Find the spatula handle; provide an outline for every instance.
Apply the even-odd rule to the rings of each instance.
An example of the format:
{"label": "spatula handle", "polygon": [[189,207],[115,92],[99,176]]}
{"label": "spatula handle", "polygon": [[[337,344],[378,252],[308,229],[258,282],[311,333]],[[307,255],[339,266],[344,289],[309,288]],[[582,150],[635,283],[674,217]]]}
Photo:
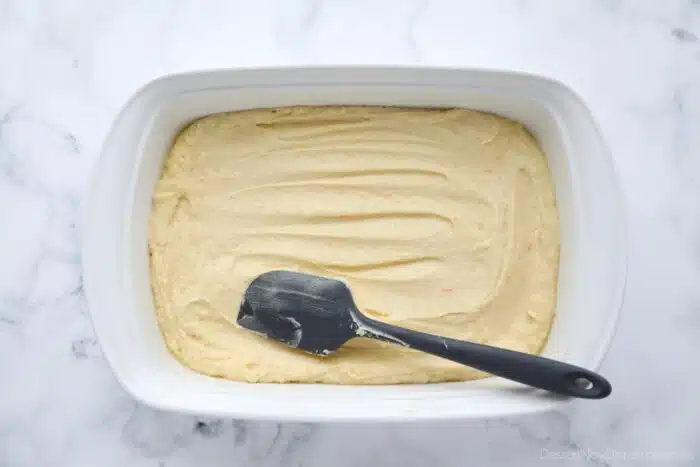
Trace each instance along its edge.
{"label": "spatula handle", "polygon": [[436,336],[391,325],[360,315],[358,319],[362,328],[360,335],[405,346],[472,367],[497,376],[555,393],[579,398],[598,399],[607,397],[611,392],[611,384],[599,374],[577,366],[546,358],[520,352],[475,343]]}

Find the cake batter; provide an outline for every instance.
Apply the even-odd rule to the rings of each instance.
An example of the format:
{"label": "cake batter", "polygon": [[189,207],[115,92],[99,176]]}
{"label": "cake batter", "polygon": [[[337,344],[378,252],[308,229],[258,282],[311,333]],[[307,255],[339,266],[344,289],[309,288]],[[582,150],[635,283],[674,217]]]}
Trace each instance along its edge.
{"label": "cake batter", "polygon": [[418,383],[463,380],[486,376],[481,372],[430,355],[366,339],[354,339],[329,358],[312,356],[236,327],[235,320],[243,293],[253,277],[272,269],[296,270],[346,281],[362,311],[375,319],[422,331],[537,354],[545,342],[554,315],[559,244],[558,221],[551,178],[544,155],[531,135],[520,124],[495,115],[462,109],[426,109],[332,106],[265,109],[218,114],[195,121],[177,136],[156,187],[150,225],[151,280],[158,322],[169,351],[185,365],[201,373],[239,381],[353,384]]}

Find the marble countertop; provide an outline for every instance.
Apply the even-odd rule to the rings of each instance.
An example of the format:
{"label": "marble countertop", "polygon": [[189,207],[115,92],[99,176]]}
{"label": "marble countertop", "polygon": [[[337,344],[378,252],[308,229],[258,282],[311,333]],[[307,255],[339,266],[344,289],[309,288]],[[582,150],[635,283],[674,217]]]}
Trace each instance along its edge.
{"label": "marble countertop", "polygon": [[[696,373],[700,342],[700,2],[693,0],[463,1],[214,1],[210,2],[77,0],[66,1],[0,0],[0,268],[0,465],[4,467],[68,467],[301,466],[308,467],[370,465],[394,466],[627,465],[700,465],[700,377]],[[602,370],[616,385],[612,397],[598,402],[575,401],[564,411],[515,419],[439,424],[389,425],[320,425],[220,420],[157,412],[135,402],[118,385],[104,360],[90,326],[81,286],[79,210],[103,137],[120,106],[143,83],[165,73],[215,67],[321,63],[412,64],[496,67],[540,73],[568,83],[588,102],[613,150],[628,205],[631,255],[626,301],[615,339]]]}

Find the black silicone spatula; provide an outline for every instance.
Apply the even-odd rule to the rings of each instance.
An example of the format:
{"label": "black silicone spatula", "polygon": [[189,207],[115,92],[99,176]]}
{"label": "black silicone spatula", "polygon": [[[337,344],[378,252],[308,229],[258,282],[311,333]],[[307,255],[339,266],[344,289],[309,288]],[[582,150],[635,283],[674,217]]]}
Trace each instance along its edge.
{"label": "black silicone spatula", "polygon": [[500,348],[447,338],[410,330],[374,320],[362,314],[355,305],[351,292],[345,283],[333,279],[289,271],[270,271],[259,276],[249,285],[241,305],[237,321],[240,326],[304,351],[323,356],[330,354],[352,338],[360,337],[371,338],[415,349],[481,370],[485,372],[558,394],[582,398],[597,399],[607,397],[611,392],[611,384],[599,374],[580,367],[546,358]]}

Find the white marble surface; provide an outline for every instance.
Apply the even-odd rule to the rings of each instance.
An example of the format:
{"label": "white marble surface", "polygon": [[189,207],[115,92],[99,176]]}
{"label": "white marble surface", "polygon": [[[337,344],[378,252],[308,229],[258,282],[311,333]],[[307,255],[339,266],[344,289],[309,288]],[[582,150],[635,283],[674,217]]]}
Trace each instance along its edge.
{"label": "white marble surface", "polygon": [[[338,0],[234,1],[0,0],[0,339],[0,467],[185,466],[405,466],[658,465],[700,465],[700,285],[700,2],[691,0],[646,0],[360,1]],[[114,381],[91,331],[82,292],[79,259],[79,209],[102,139],[119,106],[144,82],[165,73],[202,68],[296,63],[373,63],[487,66],[536,72],[557,78],[572,86],[589,103],[613,149],[629,208],[631,256],[627,297],[617,334],[603,369],[615,384],[615,394],[601,402],[574,402],[566,411],[518,419],[444,424],[392,425],[338,425],[282,424],[203,419],[156,412],[133,401]]]}

